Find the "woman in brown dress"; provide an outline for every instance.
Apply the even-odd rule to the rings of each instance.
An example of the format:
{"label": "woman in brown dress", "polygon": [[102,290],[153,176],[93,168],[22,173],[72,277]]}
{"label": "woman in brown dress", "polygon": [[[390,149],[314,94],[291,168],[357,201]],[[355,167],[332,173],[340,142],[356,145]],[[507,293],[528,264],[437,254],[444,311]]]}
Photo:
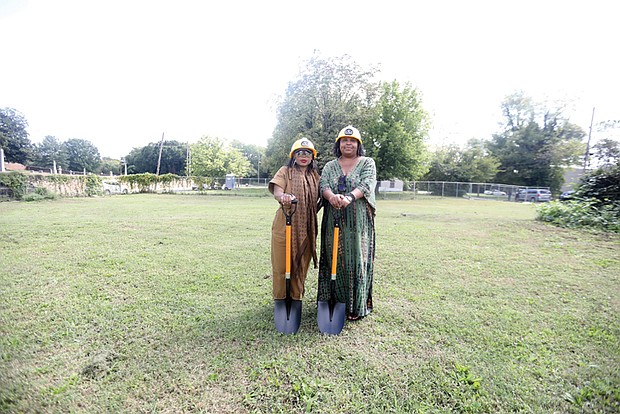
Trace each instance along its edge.
{"label": "woman in brown dress", "polygon": [[[292,145],[289,162],[286,166],[281,167],[269,183],[269,190],[277,201],[289,212],[293,200],[297,200],[296,210],[292,217],[292,223],[291,227],[292,237],[291,244],[292,248],[291,279],[291,299],[300,301],[304,295],[304,286],[311,258],[315,268],[317,264],[316,243],[318,229],[317,216],[319,196],[319,176],[316,161],[316,151],[312,142],[305,138],[298,140]],[[278,300],[286,299],[285,268],[285,229],[286,225],[284,213],[279,206],[272,225],[271,254],[273,285],[273,299]]]}

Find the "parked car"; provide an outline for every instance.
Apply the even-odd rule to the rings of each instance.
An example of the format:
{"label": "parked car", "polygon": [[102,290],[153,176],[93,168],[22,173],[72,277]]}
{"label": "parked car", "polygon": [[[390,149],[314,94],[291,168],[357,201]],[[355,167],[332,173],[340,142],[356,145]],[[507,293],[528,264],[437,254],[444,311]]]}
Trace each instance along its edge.
{"label": "parked car", "polygon": [[485,190],[484,193],[485,195],[502,196],[506,196],[506,194],[504,191],[496,190]]}
{"label": "parked car", "polygon": [[570,190],[562,193],[559,198],[560,198],[561,201],[564,201],[569,199],[573,197],[573,195],[575,192],[574,190]]}
{"label": "parked car", "polygon": [[515,200],[517,201],[540,202],[546,202],[551,201],[551,192],[546,189],[522,189],[517,192]]}
{"label": "parked car", "polygon": [[128,190],[127,187],[116,181],[104,181],[103,184],[104,195],[121,194],[128,194]]}

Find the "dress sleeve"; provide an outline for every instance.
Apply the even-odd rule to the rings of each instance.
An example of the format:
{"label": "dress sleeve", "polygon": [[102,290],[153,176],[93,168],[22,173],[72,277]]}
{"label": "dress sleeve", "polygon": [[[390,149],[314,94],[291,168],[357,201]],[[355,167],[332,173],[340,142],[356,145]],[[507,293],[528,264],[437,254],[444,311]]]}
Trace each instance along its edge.
{"label": "dress sleeve", "polygon": [[367,157],[364,162],[360,171],[359,181],[356,186],[364,195],[368,200],[374,195],[376,184],[376,168],[374,160],[371,158]]}
{"label": "dress sleeve", "polygon": [[287,190],[287,181],[288,183],[287,174],[288,167],[282,166],[276,173],[270,182],[269,181],[268,187],[269,191],[273,194],[275,184],[281,188],[285,191]]}

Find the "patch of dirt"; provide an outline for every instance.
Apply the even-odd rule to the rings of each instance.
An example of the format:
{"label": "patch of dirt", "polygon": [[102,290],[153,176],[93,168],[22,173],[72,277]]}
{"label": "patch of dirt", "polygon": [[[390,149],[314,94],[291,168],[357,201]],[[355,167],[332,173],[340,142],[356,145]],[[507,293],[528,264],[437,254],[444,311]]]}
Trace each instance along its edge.
{"label": "patch of dirt", "polygon": [[119,355],[111,351],[103,351],[94,355],[89,361],[83,368],[80,374],[86,378],[93,379],[101,378],[107,375],[107,374],[111,369],[115,361],[119,359]]}

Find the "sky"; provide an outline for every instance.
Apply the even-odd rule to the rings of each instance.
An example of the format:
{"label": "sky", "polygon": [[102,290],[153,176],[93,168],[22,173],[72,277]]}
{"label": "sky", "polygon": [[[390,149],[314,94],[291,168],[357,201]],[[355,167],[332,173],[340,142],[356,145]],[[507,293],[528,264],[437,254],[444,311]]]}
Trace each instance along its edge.
{"label": "sky", "polygon": [[[500,107],[503,98],[518,91],[549,105],[564,103],[570,120],[588,132],[594,111],[594,123],[620,118],[620,66],[618,51],[620,3],[614,0],[485,0],[380,0],[296,0],[220,0],[0,0],[0,57],[0,108],[11,107],[22,113],[28,122],[29,139],[36,144],[49,134],[61,141],[77,137],[94,143],[102,156],[119,158],[140,147],[165,139],[191,143],[207,136],[265,146],[275,127],[277,103],[290,81],[295,80],[304,61],[318,51],[323,57],[348,57],[364,67],[379,65],[378,80],[408,82],[421,92],[423,107],[430,113],[432,124],[428,142],[433,145],[463,144],[470,138],[490,139],[502,119]],[[593,142],[600,136],[593,128]]]}

